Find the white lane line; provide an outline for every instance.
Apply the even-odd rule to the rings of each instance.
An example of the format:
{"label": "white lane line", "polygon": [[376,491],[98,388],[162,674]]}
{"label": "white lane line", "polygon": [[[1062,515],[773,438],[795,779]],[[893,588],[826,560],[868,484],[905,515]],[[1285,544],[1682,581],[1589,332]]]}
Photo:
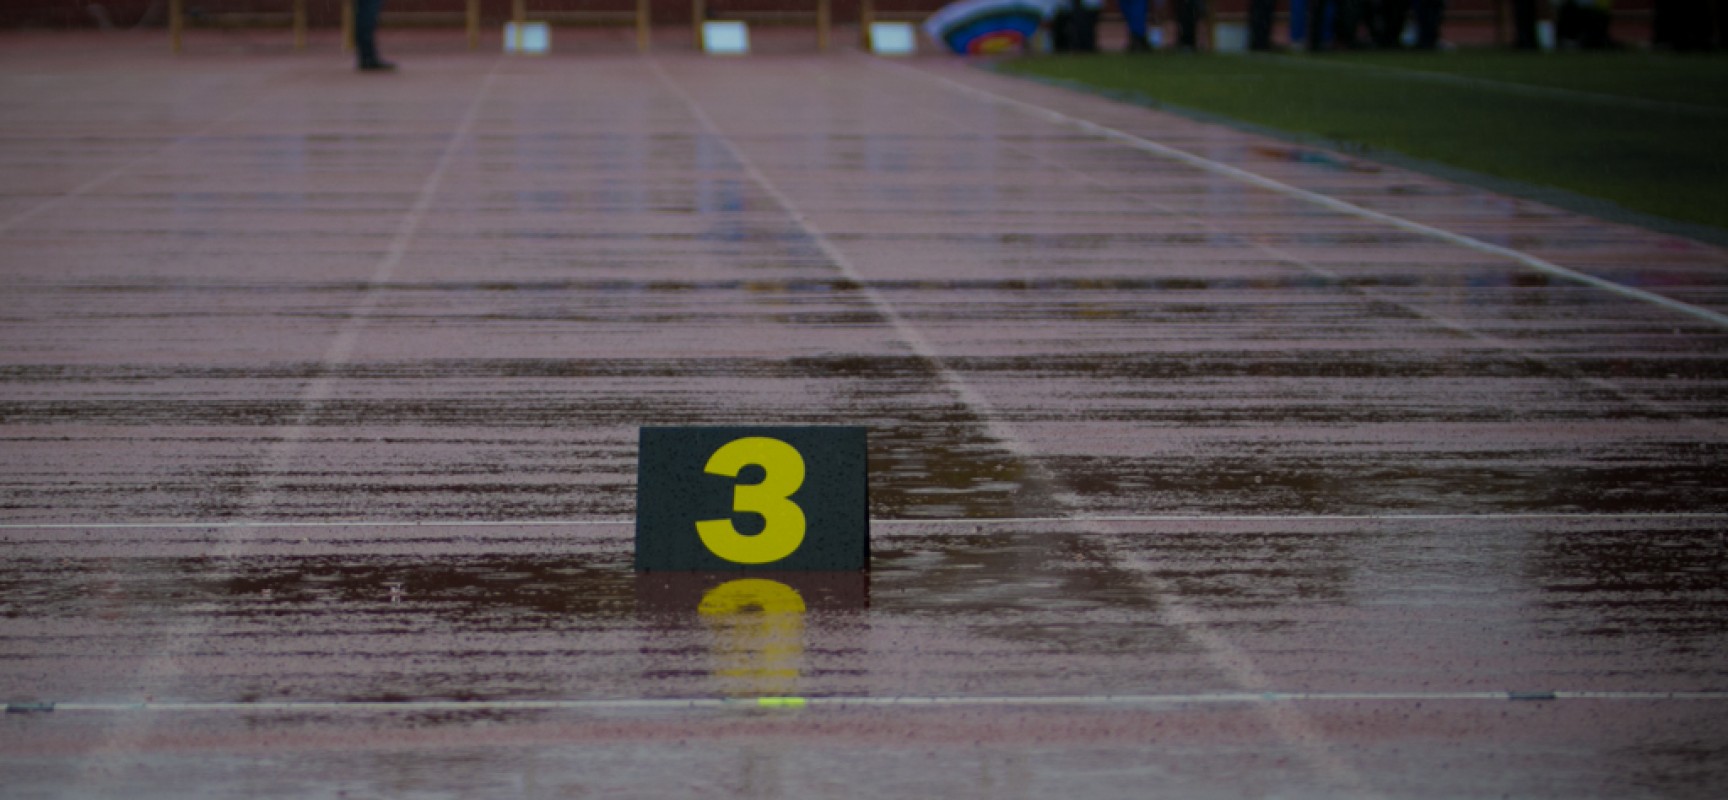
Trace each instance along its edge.
{"label": "white lane line", "polygon": [[18,703],[7,706],[7,713],[89,712],[100,713],[154,712],[355,712],[502,711],[612,711],[744,708],[816,708],[839,709],[886,707],[1104,707],[1113,708],[1206,705],[1250,705],[1284,703],[1535,702],[1574,701],[1633,702],[1677,701],[1682,702],[1728,702],[1728,692],[1696,691],[1510,691],[1390,692],[1238,692],[1107,695],[830,697],[773,696],[742,698],[666,698],[571,700],[415,701],[100,702]]}
{"label": "white lane line", "polygon": [[440,520],[408,521],[381,520],[283,521],[254,520],[242,521],[191,521],[80,523],[50,523],[46,524],[14,523],[0,524],[0,530],[96,530],[208,528],[213,529],[261,529],[296,528],[319,529],[351,528],[466,528],[503,527],[613,527],[633,525],[633,519],[573,519],[569,520]]}
{"label": "white lane line", "polygon": [[[671,79],[657,61],[649,61],[655,73],[673,94],[680,98],[705,131],[720,141],[749,177],[770,195],[846,277],[860,285],[867,300],[917,355],[930,364],[942,386],[973,410],[988,435],[1024,463],[1032,480],[1052,489],[1052,503],[1073,508],[1079,504],[1074,494],[1054,490],[1065,484],[1045,466],[1033,449],[982,394],[975,390],[860,272],[819,226],[798,210],[796,204],[770,180],[722,130],[693,97]],[[1178,628],[1207,655],[1208,660],[1238,686],[1259,691],[1272,685],[1248,653],[1212,629],[1201,612],[1182,601],[1172,585],[1156,577],[1156,571],[1134,554],[1117,553],[1119,559],[1137,570],[1149,592],[1156,596],[1160,612],[1167,622]],[[1313,725],[1300,713],[1285,707],[1268,708],[1265,718],[1277,735],[1297,749],[1306,763],[1333,784],[1340,796],[1379,797],[1360,771],[1342,759]]]}
{"label": "white lane line", "polygon": [[[1728,512],[1624,512],[1620,513],[1458,513],[1269,515],[1193,514],[1054,517],[954,518],[871,518],[871,526],[956,526],[991,527],[1032,525],[1060,525],[1192,523],[1242,523],[1439,522],[1582,521],[1728,521]],[[439,520],[400,521],[392,520],[298,521],[294,520],[118,522],[92,523],[63,522],[45,523],[0,523],[0,530],[167,530],[197,528],[230,529],[441,528],[612,527],[634,526],[634,519]]]}
{"label": "white lane line", "polygon": [[1603,290],[1625,298],[1652,304],[1722,327],[1728,327],[1728,315],[1564,267],[1524,252],[1372,209],[1288,184],[1129,133],[1028,102],[975,87],[921,69],[876,59],[869,62],[877,68],[912,73],[960,92],[991,103],[1009,107],[1161,157],[1345,214],[1380,223],[1411,233],[1509,260],[1545,274]]}
{"label": "white lane line", "polygon": [[[500,58],[493,63],[422,186],[414,204],[406,213],[383,257],[374,265],[366,293],[353,308],[325,354],[321,374],[306,386],[299,398],[300,410],[277,443],[270,446],[261,459],[260,478],[240,501],[242,519],[252,517],[274,504],[279,477],[301,446],[314,418],[334,390],[336,368],[347,362],[378,301],[379,288],[390,279],[403,258],[460,146],[468,140],[482,105],[499,75]],[[187,652],[208,638],[215,619],[205,614],[168,628],[161,634],[163,647],[142,662],[133,676],[138,685],[168,685],[185,673],[180,662]],[[86,770],[74,782],[71,794],[80,795],[86,781],[102,782],[104,767],[126,757],[140,737],[148,734],[149,725],[135,726],[116,722],[85,755]],[[205,555],[219,564],[241,557],[251,543],[251,529],[217,526],[225,534]]]}
{"label": "white lane line", "polygon": [[[1107,193],[1127,198],[1169,215],[1187,220],[1213,233],[1225,236],[1272,259],[1325,279],[1343,291],[1373,303],[1381,303],[1396,307],[1446,330],[1479,341],[1513,356],[1552,370],[1558,375],[1611,394],[1647,412],[1682,420],[1703,437],[1719,436],[1728,428],[1643,396],[1608,380],[1581,374],[1561,360],[1543,355],[1536,350],[1481,331],[1466,324],[1370,287],[1352,285],[1342,276],[1282,248],[1276,247],[1235,231],[1211,218],[1198,215],[1191,210],[1170,205],[1137,189],[1123,189],[1085,171],[1026,147],[1013,144],[1004,144],[1005,149],[1073,176]],[[964,131],[963,123],[951,117],[916,108],[919,113]]]}
{"label": "white lane line", "polygon": [[332,396],[339,378],[338,368],[346,365],[379,302],[382,288],[390,282],[407,253],[457,154],[469,138],[483,104],[499,75],[499,60],[485,76],[430,172],[424,180],[413,204],[403,217],[383,256],[375,265],[361,298],[349,312],[341,328],[324,355],[318,376],[304,389],[298,401],[299,411],[264,458],[260,480],[248,492],[241,504],[243,518],[255,516],[258,510],[274,505],[281,473],[300,449],[315,418]]}
{"label": "white lane line", "polygon": [[[1123,190],[1084,171],[1025,147],[1010,144],[1005,147],[1030,159],[1067,173],[1106,192],[1129,198],[1169,215],[1188,220],[1214,233],[1229,237],[1273,259],[1293,266],[1309,274],[1319,276],[1346,292],[1373,303],[1383,303],[1403,310],[1448,331],[1479,341],[1513,356],[1552,370],[1558,375],[1614,395],[1622,400],[1647,412],[1683,420],[1701,436],[1720,436],[1726,428],[1711,421],[1699,418],[1604,379],[1581,374],[1561,360],[1541,354],[1536,350],[1481,331],[1468,325],[1371,287],[1351,285],[1343,276],[1285,249],[1258,241],[1185,209],[1170,205],[1134,189]],[[955,127],[960,124],[949,118],[932,115]]]}
{"label": "white lane line", "polygon": [[683,103],[705,132],[717,139],[753,182],[763,189],[805,233],[831,263],[835,265],[846,279],[857,286],[869,305],[889,323],[896,335],[920,358],[929,363],[943,385],[977,412],[988,435],[1027,460],[1031,461],[1031,453],[1001,421],[993,406],[954,371],[920,331],[911,325],[876,287],[860,273],[850,259],[836,246],[825,232],[797,208],[796,204],[758,169],[755,165],[719,127],[694,98],[671,78],[657,60],[651,60],[650,64],[658,79]]}
{"label": "white lane line", "polygon": [[192,132],[175,136],[173,140],[145,154],[136,157],[63,193],[43,201],[0,222],[0,234],[4,234],[33,218],[71,202],[131,172],[140,166],[165,155],[178,148],[196,141],[246,114],[259,103],[263,95],[253,94],[250,101],[239,108]]}

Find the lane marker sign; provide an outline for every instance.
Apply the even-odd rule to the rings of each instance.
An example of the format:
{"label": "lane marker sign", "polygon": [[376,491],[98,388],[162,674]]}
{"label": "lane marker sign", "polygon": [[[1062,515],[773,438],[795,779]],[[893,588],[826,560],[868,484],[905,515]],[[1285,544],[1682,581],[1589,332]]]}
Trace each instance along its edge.
{"label": "lane marker sign", "polygon": [[637,571],[858,571],[868,569],[867,435],[864,427],[648,427],[640,429],[635,550]]}

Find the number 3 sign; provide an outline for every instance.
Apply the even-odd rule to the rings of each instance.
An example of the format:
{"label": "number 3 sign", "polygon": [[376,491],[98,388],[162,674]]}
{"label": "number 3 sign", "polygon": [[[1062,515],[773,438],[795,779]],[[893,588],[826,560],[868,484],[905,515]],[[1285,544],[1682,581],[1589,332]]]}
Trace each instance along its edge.
{"label": "number 3 sign", "polygon": [[868,569],[866,430],[861,427],[684,427],[640,429],[635,564],[639,571],[780,570],[795,571],[852,571]]}

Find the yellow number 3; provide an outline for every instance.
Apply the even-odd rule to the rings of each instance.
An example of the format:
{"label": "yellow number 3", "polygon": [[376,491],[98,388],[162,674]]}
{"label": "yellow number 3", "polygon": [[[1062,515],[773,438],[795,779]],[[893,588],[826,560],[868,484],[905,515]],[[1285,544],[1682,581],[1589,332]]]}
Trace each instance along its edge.
{"label": "yellow number 3", "polygon": [[758,484],[734,486],[734,511],[759,514],[766,524],[760,534],[749,536],[739,533],[730,519],[701,520],[695,523],[700,539],[709,550],[724,560],[746,564],[765,564],[784,559],[798,549],[805,537],[806,519],[803,510],[789,499],[803,484],[806,472],[803,458],[794,447],[777,439],[762,437],[746,437],[727,443],[711,456],[705,467],[706,473],[736,478],[744,466],[757,465],[765,471],[765,478]]}

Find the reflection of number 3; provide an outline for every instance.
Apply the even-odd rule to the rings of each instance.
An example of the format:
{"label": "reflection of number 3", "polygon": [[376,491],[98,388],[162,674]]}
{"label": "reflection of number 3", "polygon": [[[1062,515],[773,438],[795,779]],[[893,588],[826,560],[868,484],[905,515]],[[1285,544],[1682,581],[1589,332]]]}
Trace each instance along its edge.
{"label": "reflection of number 3", "polygon": [[799,547],[805,536],[806,520],[802,509],[788,498],[802,486],[805,476],[805,464],[798,451],[784,441],[762,437],[746,437],[729,442],[714,453],[705,466],[706,473],[736,478],[744,466],[757,465],[766,472],[759,484],[734,486],[733,511],[760,514],[766,525],[758,535],[746,536],[738,532],[730,519],[698,520],[696,527],[702,541],[716,556],[735,563],[764,564],[787,558]]}

